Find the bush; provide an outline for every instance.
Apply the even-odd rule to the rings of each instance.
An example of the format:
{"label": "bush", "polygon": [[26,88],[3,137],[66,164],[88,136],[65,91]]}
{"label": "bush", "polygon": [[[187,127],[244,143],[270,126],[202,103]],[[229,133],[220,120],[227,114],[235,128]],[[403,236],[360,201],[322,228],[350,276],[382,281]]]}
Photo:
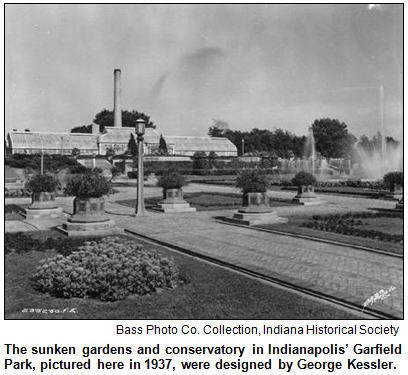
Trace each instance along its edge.
{"label": "bush", "polygon": [[112,193],[112,189],[111,184],[104,176],[97,172],[93,171],[80,174],[76,175],[70,178],[67,183],[64,193],[67,195],[74,196],[80,198],[98,198],[104,195]]}
{"label": "bush", "polygon": [[386,186],[392,190],[393,188],[394,190],[394,186],[397,185],[403,186],[404,181],[403,176],[403,172],[390,172],[383,176],[383,181]]}
{"label": "bush", "polygon": [[175,287],[179,278],[177,269],[173,261],[161,256],[153,251],[145,250],[133,241],[121,239],[117,237],[107,237],[98,242],[92,242],[88,241],[78,248],[78,251],[66,257],[60,255],[44,260],[33,277],[36,287],[42,292],[49,293],[57,297],[69,298],[74,297],[82,298],[87,297],[98,298],[103,301],[114,301],[123,299],[132,294],[147,294],[155,291],[159,288],[168,288]]}
{"label": "bush", "polygon": [[184,176],[177,172],[171,171],[170,171],[160,176],[156,185],[163,188],[163,190],[172,189],[179,189],[186,185],[185,181]]}
{"label": "bush", "polygon": [[56,190],[59,184],[59,181],[54,177],[50,175],[45,174],[41,175],[42,174],[39,174],[35,175],[26,183],[25,188],[30,191],[34,193],[48,192],[52,193]]}
{"label": "bush", "polygon": [[268,181],[266,176],[261,174],[258,170],[243,170],[237,177],[236,186],[241,189],[244,194],[248,193],[257,192],[266,192],[268,185]]}
{"label": "bush", "polygon": [[53,249],[58,253],[65,256],[70,254],[86,241],[94,240],[98,240],[101,238],[80,238],[60,237],[56,238],[48,237],[44,242],[22,232],[16,232],[14,233],[5,233],[5,243],[4,245],[5,253],[8,254],[13,252],[18,253],[23,253],[31,251],[44,251]]}
{"label": "bush", "polygon": [[309,185],[313,185],[316,183],[316,179],[315,178],[312,174],[307,172],[301,171],[302,172],[298,172],[291,181],[293,185],[300,186]]}

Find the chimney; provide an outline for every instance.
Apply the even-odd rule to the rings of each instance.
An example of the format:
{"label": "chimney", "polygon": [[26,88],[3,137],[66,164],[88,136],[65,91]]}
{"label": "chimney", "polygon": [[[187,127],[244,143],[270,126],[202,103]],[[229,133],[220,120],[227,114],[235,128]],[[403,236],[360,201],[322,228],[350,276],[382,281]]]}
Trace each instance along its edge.
{"label": "chimney", "polygon": [[121,70],[119,69],[115,69],[114,72],[114,127],[122,127],[122,123],[121,96]]}

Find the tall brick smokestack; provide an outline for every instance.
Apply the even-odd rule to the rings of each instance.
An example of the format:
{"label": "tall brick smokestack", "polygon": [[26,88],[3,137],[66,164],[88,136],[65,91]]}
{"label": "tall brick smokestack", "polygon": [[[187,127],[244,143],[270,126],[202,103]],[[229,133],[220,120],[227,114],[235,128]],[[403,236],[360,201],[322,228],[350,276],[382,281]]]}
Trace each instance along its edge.
{"label": "tall brick smokestack", "polygon": [[114,127],[122,127],[122,121],[121,96],[121,70],[119,69],[115,69],[114,72]]}

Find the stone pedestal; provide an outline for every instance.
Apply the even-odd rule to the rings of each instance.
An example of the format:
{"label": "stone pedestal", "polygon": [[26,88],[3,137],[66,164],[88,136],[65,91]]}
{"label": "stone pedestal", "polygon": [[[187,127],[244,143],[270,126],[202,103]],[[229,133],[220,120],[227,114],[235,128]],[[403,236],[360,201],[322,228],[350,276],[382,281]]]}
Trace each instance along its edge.
{"label": "stone pedestal", "polygon": [[148,186],[156,186],[158,181],[157,177],[156,177],[155,173],[150,173],[147,179],[146,184]]}
{"label": "stone pedestal", "polygon": [[159,210],[166,213],[189,212],[196,212],[196,207],[190,207],[190,204],[183,199],[182,189],[167,189],[165,192],[165,197],[164,201],[163,201],[158,204]]}
{"label": "stone pedestal", "polygon": [[313,205],[325,203],[315,194],[313,185],[301,185],[303,186],[298,186],[298,193],[293,199],[294,202],[305,205]]}
{"label": "stone pedestal", "polygon": [[269,196],[265,193],[248,193],[243,195],[243,199],[244,207],[236,212],[232,218],[225,218],[224,220],[231,223],[251,226],[261,224],[272,224],[285,223],[289,220],[286,218],[279,217],[275,211],[269,206]]}
{"label": "stone pedestal", "polygon": [[51,218],[57,218],[61,216],[62,212],[62,208],[58,206],[55,200],[55,193],[45,192],[39,193],[32,193],[32,202],[30,206],[26,208],[24,216],[25,216],[26,220],[30,221],[42,219],[45,220]]}
{"label": "stone pedestal", "polygon": [[74,199],[74,214],[65,222],[58,229],[70,237],[107,235],[120,234],[124,232],[122,228],[118,228],[113,220],[110,219],[105,213],[104,204],[105,202],[103,197],[98,198],[89,198],[85,199],[77,198]]}
{"label": "stone pedestal", "polygon": [[397,203],[395,208],[397,211],[401,211],[402,213],[404,210],[404,206],[403,199],[404,198],[400,199],[398,203]]}

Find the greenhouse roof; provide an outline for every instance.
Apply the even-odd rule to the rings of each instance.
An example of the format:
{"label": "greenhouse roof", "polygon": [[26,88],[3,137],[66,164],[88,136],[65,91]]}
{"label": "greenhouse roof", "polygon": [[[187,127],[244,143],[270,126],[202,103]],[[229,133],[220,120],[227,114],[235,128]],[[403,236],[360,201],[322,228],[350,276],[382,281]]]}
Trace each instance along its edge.
{"label": "greenhouse roof", "polygon": [[236,146],[232,142],[226,138],[208,137],[197,137],[175,136],[165,136],[166,143],[170,145],[174,145],[174,149],[178,151],[199,151],[208,152],[212,151],[217,152],[237,152]]}
{"label": "greenhouse roof", "polygon": [[81,133],[57,133],[35,132],[10,132],[9,135],[13,149],[26,149],[49,150],[71,149],[76,148],[83,150],[85,149],[90,150],[98,150],[97,141],[97,135]]}
{"label": "greenhouse roof", "polygon": [[[106,132],[100,136],[100,142],[102,143],[123,144],[127,144],[130,139],[130,134],[134,135],[135,139],[138,139],[135,133],[135,129],[130,127],[105,127]],[[160,137],[154,128],[146,128],[144,136],[144,142],[152,144],[159,144]]]}

